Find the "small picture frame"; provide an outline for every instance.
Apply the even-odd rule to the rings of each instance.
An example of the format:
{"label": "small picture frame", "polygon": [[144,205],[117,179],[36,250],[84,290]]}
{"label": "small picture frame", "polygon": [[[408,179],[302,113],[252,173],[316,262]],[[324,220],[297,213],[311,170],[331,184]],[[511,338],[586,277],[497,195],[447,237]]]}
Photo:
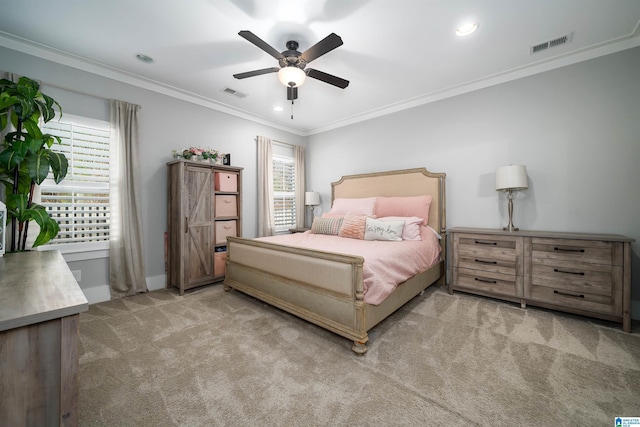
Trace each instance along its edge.
{"label": "small picture frame", "polygon": [[223,157],[223,165],[231,165],[230,160],[230,154],[225,154]]}

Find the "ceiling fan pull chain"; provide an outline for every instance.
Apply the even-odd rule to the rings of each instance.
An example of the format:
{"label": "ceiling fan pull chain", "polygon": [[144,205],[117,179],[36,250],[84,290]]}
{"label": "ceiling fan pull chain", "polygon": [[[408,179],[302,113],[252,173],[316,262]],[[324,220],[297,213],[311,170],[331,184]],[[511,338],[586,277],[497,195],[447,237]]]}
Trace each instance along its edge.
{"label": "ceiling fan pull chain", "polygon": [[291,120],[293,120],[293,111],[294,101],[292,98],[291,103]]}

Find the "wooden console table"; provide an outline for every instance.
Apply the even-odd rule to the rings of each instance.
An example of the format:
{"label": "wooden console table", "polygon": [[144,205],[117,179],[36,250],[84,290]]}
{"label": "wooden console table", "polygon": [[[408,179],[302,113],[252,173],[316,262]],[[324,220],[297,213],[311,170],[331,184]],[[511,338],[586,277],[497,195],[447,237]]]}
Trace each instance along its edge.
{"label": "wooden console table", "polygon": [[15,426],[75,426],[78,422],[78,387],[79,355],[78,351],[79,313],[88,310],[88,302],[59,251],[32,251],[6,254],[0,258],[0,387],[0,425]]}

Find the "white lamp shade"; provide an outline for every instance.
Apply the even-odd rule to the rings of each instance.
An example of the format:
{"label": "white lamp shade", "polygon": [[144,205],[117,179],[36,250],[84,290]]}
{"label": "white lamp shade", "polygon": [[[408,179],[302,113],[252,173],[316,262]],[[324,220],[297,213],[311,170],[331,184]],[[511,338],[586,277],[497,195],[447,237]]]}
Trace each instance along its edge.
{"label": "white lamp shade", "polygon": [[306,78],[306,73],[301,69],[294,66],[289,66],[281,68],[278,72],[278,76],[281,83],[289,88],[291,82],[294,82],[293,87],[299,87],[305,82]]}
{"label": "white lamp shade", "polygon": [[496,170],[496,190],[520,190],[528,188],[528,180],[526,172],[526,167],[523,165],[511,165],[507,166],[501,167]]}
{"label": "white lamp shade", "polygon": [[305,192],[305,205],[308,206],[316,206],[320,204],[320,196],[318,192]]}

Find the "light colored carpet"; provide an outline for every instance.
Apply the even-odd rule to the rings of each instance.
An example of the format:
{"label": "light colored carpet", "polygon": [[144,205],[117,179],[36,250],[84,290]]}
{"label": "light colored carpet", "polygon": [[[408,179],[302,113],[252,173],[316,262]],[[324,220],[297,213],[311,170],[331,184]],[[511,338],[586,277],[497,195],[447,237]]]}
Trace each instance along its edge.
{"label": "light colored carpet", "polygon": [[615,416],[640,416],[640,339],[637,324],[633,334],[624,333],[617,324],[533,308],[522,310],[517,305],[459,293],[451,295],[433,286],[371,331],[367,355],[358,357],[350,350],[351,342],[233,290],[225,293],[219,284],[179,295],[170,289],[93,305],[80,318],[80,426],[319,426],[356,425],[368,426],[423,425],[549,426],[554,425],[613,426]]}

